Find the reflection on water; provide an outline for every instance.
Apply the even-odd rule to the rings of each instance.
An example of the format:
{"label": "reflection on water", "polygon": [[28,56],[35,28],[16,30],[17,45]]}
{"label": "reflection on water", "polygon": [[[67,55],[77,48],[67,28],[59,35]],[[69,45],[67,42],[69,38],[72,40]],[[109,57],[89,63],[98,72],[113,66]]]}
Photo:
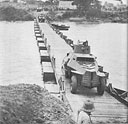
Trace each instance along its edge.
{"label": "reflection on water", "polygon": [[102,24],[95,24],[77,23],[70,22],[65,24],[70,25],[70,27],[69,31],[64,31],[62,32],[70,38],[74,40],[74,43],[77,43],[78,40],[83,40],[81,41],[88,40],[89,42],[90,47],[91,45],[91,51],[96,57],[97,55],[97,60],[99,64],[99,65],[103,65],[105,71],[109,72],[110,76],[109,81],[111,84],[112,82],[114,86],[117,87],[125,89],[127,88],[127,25],[125,24],[114,24],[110,23]]}
{"label": "reflection on water", "polygon": [[17,83],[35,83],[41,85],[43,84],[42,81],[41,71],[39,54],[38,49],[34,35],[34,33],[33,22],[24,22],[14,23],[0,22],[0,84],[3,85]]}
{"label": "reflection on water", "polygon": [[[0,22],[0,84],[21,83],[34,83],[42,85],[42,80],[40,62],[39,54],[38,49],[34,35],[33,29],[33,22],[8,23],[4,22]],[[91,47],[91,51],[97,58],[99,65],[103,65],[105,71],[109,72],[110,76],[109,81],[111,84],[112,82],[114,86],[126,89],[127,79],[127,69],[126,71],[127,65],[127,43],[126,32],[127,34],[126,28],[127,28],[126,24],[114,24],[110,23],[102,24],[92,24],[80,23],[66,22],[66,25],[70,25],[70,27],[69,31],[64,31],[62,32],[70,38],[73,39],[75,44],[78,40],[88,40]]]}

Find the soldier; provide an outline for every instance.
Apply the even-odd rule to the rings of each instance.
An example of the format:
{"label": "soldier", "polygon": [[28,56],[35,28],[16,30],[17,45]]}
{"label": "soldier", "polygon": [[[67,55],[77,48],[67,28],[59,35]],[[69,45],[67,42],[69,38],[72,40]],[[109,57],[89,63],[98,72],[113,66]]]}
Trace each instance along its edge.
{"label": "soldier", "polygon": [[89,100],[88,99],[85,103],[84,101],[83,107],[78,111],[77,120],[78,124],[92,124],[92,121],[90,116],[91,114],[91,112],[93,112],[95,108],[94,105],[94,103]]}
{"label": "soldier", "polygon": [[83,43],[84,46],[88,46],[88,42],[87,40],[84,42]]}

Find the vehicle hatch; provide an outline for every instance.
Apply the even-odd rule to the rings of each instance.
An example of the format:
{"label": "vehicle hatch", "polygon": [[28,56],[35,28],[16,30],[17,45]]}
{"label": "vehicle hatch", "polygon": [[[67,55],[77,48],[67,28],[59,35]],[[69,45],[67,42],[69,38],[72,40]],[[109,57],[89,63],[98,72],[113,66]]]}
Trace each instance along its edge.
{"label": "vehicle hatch", "polygon": [[76,61],[81,65],[90,64],[95,62],[95,59],[90,57],[77,57]]}

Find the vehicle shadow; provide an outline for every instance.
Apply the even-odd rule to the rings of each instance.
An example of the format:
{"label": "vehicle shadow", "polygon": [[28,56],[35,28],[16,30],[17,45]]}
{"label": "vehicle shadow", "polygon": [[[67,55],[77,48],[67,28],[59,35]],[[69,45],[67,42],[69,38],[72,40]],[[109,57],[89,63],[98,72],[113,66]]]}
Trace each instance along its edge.
{"label": "vehicle shadow", "polygon": [[79,86],[77,90],[77,94],[84,96],[86,96],[90,97],[99,96],[97,92],[97,89],[95,88],[91,88],[91,89],[86,87],[80,86]]}
{"label": "vehicle shadow", "polygon": [[[73,95],[86,96],[91,98],[92,97],[100,97],[100,95],[98,95],[97,90],[97,88],[90,88],[92,89],[82,86],[78,86],[77,92]],[[70,80],[68,79],[67,78],[65,84],[67,90],[68,90],[69,93],[70,91]]]}

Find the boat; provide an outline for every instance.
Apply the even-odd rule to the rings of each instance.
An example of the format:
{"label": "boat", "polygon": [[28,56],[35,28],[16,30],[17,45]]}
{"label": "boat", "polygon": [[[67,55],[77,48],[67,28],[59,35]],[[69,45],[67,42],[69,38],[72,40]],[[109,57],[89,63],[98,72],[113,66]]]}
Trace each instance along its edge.
{"label": "boat", "polygon": [[128,107],[128,91],[123,90],[118,88],[113,88],[111,83],[108,83],[110,84],[106,87],[108,88],[106,89],[109,94],[110,94],[119,101],[124,104]]}
{"label": "boat", "polygon": [[50,24],[57,29],[62,30],[67,30],[71,27],[70,26],[62,25],[54,24]]}

